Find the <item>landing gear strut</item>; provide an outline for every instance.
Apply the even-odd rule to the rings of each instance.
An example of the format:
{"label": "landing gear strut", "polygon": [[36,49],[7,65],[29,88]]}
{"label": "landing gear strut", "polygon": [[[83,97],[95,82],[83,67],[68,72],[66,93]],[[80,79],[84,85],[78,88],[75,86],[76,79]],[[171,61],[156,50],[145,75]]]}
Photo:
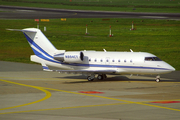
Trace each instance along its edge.
{"label": "landing gear strut", "polygon": [[95,77],[95,75],[90,75],[92,76],[88,76],[87,79],[89,81],[93,81]]}

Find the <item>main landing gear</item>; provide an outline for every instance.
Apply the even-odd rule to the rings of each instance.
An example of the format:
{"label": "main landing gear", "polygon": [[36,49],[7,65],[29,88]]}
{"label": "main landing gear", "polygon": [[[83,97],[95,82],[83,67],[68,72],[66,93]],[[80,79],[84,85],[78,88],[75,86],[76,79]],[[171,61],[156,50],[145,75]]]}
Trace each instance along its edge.
{"label": "main landing gear", "polygon": [[[98,80],[102,80],[106,78],[107,78],[106,74],[98,74],[97,78]],[[89,81],[93,81],[95,79],[95,75],[90,75],[92,76],[88,76],[87,79]]]}
{"label": "main landing gear", "polygon": [[107,78],[106,74],[101,74],[100,76],[100,73],[97,77],[98,80],[102,80],[106,78]]}
{"label": "main landing gear", "polygon": [[88,76],[87,79],[89,81],[93,81],[95,77],[91,76]]}

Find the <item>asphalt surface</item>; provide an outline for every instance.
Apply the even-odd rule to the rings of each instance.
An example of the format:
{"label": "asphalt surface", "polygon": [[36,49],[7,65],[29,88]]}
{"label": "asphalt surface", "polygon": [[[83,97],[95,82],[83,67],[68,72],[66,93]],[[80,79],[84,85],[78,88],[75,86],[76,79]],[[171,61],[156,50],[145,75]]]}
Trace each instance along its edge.
{"label": "asphalt surface", "polygon": [[180,86],[179,71],[167,74],[167,77],[161,75],[161,82],[157,83],[155,81],[155,76],[134,76],[130,77],[130,75],[120,76],[116,75],[108,75],[108,78],[104,80],[96,80],[93,82],[88,82],[85,76],[70,74],[61,74],[54,72],[46,72],[42,71],[41,65],[0,61],[0,119],[5,120],[32,120],[36,119],[41,120],[60,120],[58,119],[69,120],[71,119],[76,120],[142,120],[165,120],[163,119],[179,120],[180,116]]}
{"label": "asphalt surface", "polygon": [[180,18],[180,14],[178,13],[150,13],[126,12],[117,12],[101,11],[97,11],[79,10],[70,10],[60,9],[42,8],[25,7],[7,6],[0,5],[0,19],[43,19],[62,18],[140,18],[145,19],[143,18],[150,19],[170,19],[179,20]]}
{"label": "asphalt surface", "polygon": [[[61,119],[66,120],[129,120],[163,120],[167,119],[174,120],[179,120],[180,116],[180,72],[176,71],[169,74],[161,75],[161,82],[157,83],[155,81],[155,76],[133,76],[127,75],[123,76],[119,75],[108,75],[108,78],[104,80],[96,80],[93,82],[88,82],[85,76],[70,74],[61,74],[54,72],[46,72],[42,71],[42,65],[0,61],[0,120],[32,120],[36,119],[41,120],[57,120]],[[0,19],[12,19],[59,18],[68,18],[97,17],[101,17],[105,18],[109,17],[124,17],[167,19],[179,19],[179,14],[161,14],[131,13],[109,12],[79,11],[69,10],[71,11],[64,10],[50,9],[28,8],[16,7],[0,6]]]}

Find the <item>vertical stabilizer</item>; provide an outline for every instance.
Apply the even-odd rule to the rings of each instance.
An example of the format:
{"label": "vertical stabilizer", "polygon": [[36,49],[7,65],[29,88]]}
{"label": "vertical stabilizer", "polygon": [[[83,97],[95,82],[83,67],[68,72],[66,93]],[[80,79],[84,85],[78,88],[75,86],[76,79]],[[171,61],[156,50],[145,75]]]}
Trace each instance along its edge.
{"label": "vertical stabilizer", "polygon": [[54,57],[54,54],[58,51],[40,30],[36,28],[27,28],[25,29],[20,30],[18,29],[6,29],[8,30],[15,31],[19,31],[23,32],[27,40],[33,51],[35,55],[31,55],[31,61],[38,62],[38,63],[42,63],[42,61],[47,60],[45,61],[57,62],[59,61],[54,60],[53,55]]}
{"label": "vertical stabilizer", "polygon": [[39,56],[40,55],[44,55],[53,56],[53,53],[57,50],[52,44],[41,31],[41,30],[34,28],[29,28],[21,30],[24,34],[35,54],[35,55]]}

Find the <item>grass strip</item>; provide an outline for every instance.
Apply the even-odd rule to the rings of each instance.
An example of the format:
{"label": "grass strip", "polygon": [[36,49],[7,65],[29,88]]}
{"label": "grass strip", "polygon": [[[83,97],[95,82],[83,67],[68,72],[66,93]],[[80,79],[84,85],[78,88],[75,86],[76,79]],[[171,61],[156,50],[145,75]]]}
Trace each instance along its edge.
{"label": "grass strip", "polygon": [[[48,22],[40,22],[40,28],[51,42],[54,44],[57,49],[64,49],[68,51],[92,50],[102,51],[104,48],[108,51],[129,51],[130,48],[134,51],[148,52],[156,55],[163,60],[170,64],[178,70],[180,70],[179,59],[180,61],[180,48],[180,21],[170,20],[135,19],[130,19],[114,18],[110,19],[90,18],[72,18],[70,19],[66,19],[66,21],[61,21],[61,19],[52,19]],[[7,31],[6,28],[19,29],[36,27],[37,23],[33,20],[0,20],[0,33],[1,37],[0,44],[0,60],[5,61],[12,61],[30,63],[29,56],[32,54],[34,54],[26,40],[24,36],[21,32],[17,32]],[[137,30],[129,31],[132,25],[132,21],[134,21],[134,26]],[[112,31],[113,37],[109,37],[109,30],[110,24]],[[88,26],[88,35],[85,35],[86,23]],[[43,30],[45,25],[47,29],[46,33]]]}

